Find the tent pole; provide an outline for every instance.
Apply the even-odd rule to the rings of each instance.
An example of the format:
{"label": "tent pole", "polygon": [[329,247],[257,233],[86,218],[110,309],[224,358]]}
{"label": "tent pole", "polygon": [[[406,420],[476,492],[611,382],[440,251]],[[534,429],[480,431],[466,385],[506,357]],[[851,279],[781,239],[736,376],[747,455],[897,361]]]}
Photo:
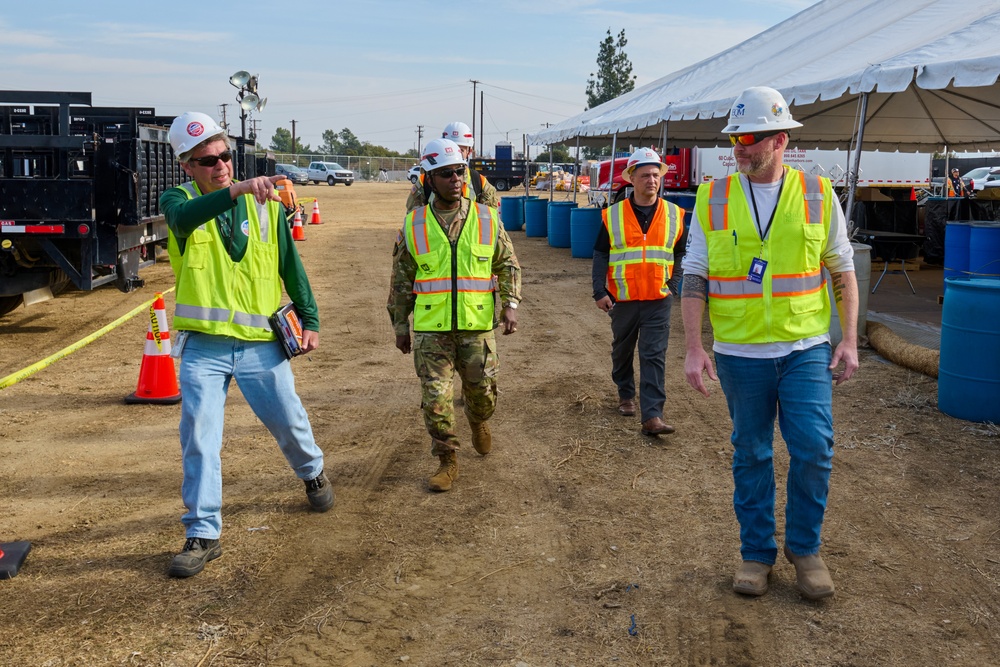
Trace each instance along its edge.
{"label": "tent pole", "polygon": [[577,187],[581,168],[581,164],[579,152],[580,146],[580,137],[578,134],[576,144],[576,148],[575,165],[573,177],[573,201],[576,202],[578,188]]}
{"label": "tent pole", "polygon": [[863,92],[861,96],[861,105],[860,118],[857,136],[857,141],[853,158],[853,166],[848,177],[848,191],[847,208],[845,215],[847,222],[848,239],[852,238],[856,230],[855,223],[853,219],[854,209],[855,192],[858,181],[865,123],[867,114],[868,96],[868,92]]}
{"label": "tent pole", "polygon": [[611,160],[609,172],[609,184],[607,200],[607,205],[609,208],[612,203],[613,185],[615,165],[617,130],[613,135],[611,155]]}

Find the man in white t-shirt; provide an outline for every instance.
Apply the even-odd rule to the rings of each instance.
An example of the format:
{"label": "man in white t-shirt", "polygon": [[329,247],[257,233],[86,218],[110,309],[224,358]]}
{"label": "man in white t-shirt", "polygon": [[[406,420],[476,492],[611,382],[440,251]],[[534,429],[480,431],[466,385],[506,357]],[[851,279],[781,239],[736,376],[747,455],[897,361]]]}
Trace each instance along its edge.
{"label": "man in white t-shirt", "polygon": [[[734,507],[740,526],[742,562],[734,578],[734,591],[749,595],[764,595],[777,556],[773,454],[774,423],[776,416],[790,455],[785,514],[784,555],[795,566],[798,591],[811,600],[833,596],[835,587],[819,552],[833,453],[832,385],[847,381],[858,367],[857,342],[858,291],[844,217],[829,180],[785,167],[782,160],[791,130],[802,125],[793,120],[779,91],[759,86],[743,92],[733,105],[724,133],[730,136],[739,173],[699,186],[683,268],[682,308],[686,343],[685,375],[690,386],[708,397],[704,376],[721,382],[733,424]],[[829,331],[831,308],[823,267],[829,271],[843,332],[842,341],[831,351]],[[702,321],[707,303],[713,332],[716,374],[702,341]]]}

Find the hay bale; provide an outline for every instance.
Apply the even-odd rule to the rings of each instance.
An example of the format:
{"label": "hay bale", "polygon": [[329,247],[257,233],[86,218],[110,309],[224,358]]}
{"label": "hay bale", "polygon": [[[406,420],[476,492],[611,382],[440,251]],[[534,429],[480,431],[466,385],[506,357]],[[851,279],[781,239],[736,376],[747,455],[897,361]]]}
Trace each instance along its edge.
{"label": "hay bale", "polygon": [[869,343],[881,356],[898,365],[924,374],[934,378],[938,378],[939,351],[908,343],[885,325],[868,320],[867,325],[867,335]]}

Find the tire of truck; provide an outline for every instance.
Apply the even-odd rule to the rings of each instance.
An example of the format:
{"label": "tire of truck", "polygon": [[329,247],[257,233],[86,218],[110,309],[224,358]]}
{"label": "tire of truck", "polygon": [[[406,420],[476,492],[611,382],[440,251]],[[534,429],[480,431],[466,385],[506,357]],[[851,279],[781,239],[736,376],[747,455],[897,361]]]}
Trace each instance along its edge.
{"label": "tire of truck", "polygon": [[621,188],[616,192],[613,198],[613,203],[617,203],[627,198],[631,194],[633,187],[630,185]]}
{"label": "tire of truck", "polygon": [[0,318],[19,307],[22,302],[22,295],[14,295],[12,296],[0,296]]}
{"label": "tire of truck", "polygon": [[417,185],[419,178],[416,176],[411,176],[409,180],[410,180],[413,185]]}
{"label": "tire of truck", "polygon": [[[70,280],[67,274],[63,271],[58,269],[53,269],[49,276],[49,286],[54,297],[66,289],[70,285]],[[0,317],[18,308],[23,303],[23,298],[20,294],[9,296],[0,296]]]}
{"label": "tire of truck", "polygon": [[330,176],[327,180],[328,185],[332,187],[336,184],[334,177]]}
{"label": "tire of truck", "polygon": [[510,188],[506,179],[499,179],[494,183],[496,190],[501,191],[506,191]]}
{"label": "tire of truck", "polygon": [[345,186],[350,186],[352,185],[354,181],[345,181]]}

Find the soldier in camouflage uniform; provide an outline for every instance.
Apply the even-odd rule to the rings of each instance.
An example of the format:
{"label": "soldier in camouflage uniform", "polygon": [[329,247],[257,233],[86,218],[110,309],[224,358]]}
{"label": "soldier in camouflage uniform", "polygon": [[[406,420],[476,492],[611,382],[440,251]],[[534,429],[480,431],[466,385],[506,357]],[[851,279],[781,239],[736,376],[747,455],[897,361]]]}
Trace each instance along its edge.
{"label": "soldier in camouflage uniform", "polygon": [[[499,196],[495,188],[488,182],[486,178],[469,167],[466,172],[463,196],[495,208],[499,208]],[[464,122],[452,122],[442,131],[442,138],[450,139],[460,147],[462,158],[467,161],[474,149],[474,138],[470,128]],[[418,182],[412,187],[406,203],[406,211],[409,212],[428,203],[427,193],[431,192],[426,180],[426,174],[422,173]]]}
{"label": "soldier in camouflage uniform", "polygon": [[[499,325],[504,335],[517,331],[517,310],[521,288],[520,268],[509,237],[500,224],[497,210],[462,197],[465,163],[455,144],[446,138],[429,142],[421,162],[433,190],[430,206],[419,207],[407,215],[394,247],[392,277],[387,307],[395,333],[395,346],[403,353],[414,352],[414,366],[421,381],[424,422],[432,440],[431,454],[440,458],[440,466],[429,482],[430,490],[447,492],[458,473],[456,453],[460,446],[455,430],[453,395],[455,372],[461,377],[465,400],[465,413],[471,428],[474,449],[483,456],[491,450],[492,438],[487,421],[493,414],[497,399],[496,382],[498,359],[493,329]],[[503,309],[498,323],[495,316],[493,279],[495,274]],[[414,334],[412,344],[409,319],[412,313]]]}

